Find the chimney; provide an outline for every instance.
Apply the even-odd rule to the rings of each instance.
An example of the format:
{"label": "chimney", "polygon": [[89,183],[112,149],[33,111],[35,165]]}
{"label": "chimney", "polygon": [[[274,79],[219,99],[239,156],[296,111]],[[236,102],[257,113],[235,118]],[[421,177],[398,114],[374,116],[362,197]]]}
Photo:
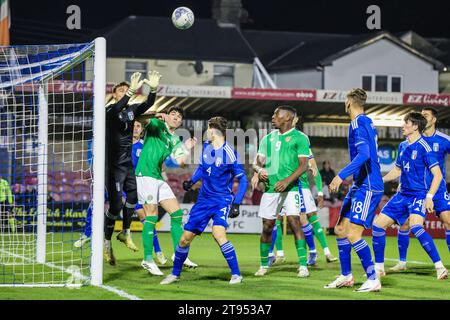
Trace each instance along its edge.
{"label": "chimney", "polygon": [[241,22],[245,22],[248,16],[248,12],[243,8],[241,0],[212,0],[212,18],[217,21],[218,25],[223,26],[231,26],[231,25],[239,27]]}

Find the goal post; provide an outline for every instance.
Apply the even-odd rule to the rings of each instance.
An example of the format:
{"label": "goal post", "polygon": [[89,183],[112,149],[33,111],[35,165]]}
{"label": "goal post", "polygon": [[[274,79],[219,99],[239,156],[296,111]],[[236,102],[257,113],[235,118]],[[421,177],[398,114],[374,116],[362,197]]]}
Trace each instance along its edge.
{"label": "goal post", "polygon": [[[106,39],[98,38],[90,43],[51,45],[34,45],[0,46],[0,178],[6,197],[0,197],[0,212],[0,286],[24,286],[28,287],[102,285],[103,269],[104,173],[105,165],[105,102],[106,80]],[[75,245],[85,232],[87,209],[92,207],[92,240],[81,246]]]}

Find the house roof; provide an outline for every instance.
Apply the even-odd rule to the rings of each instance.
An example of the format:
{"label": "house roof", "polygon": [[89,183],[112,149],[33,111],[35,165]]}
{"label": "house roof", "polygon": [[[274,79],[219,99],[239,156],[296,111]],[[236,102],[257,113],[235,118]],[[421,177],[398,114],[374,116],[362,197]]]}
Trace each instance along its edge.
{"label": "house roof", "polygon": [[[260,55],[268,70],[273,71],[281,71],[294,69],[313,68],[319,66],[329,65],[338,58],[355,51],[382,39],[386,39],[433,65],[437,69],[442,69],[444,64],[432,57],[416,49],[394,36],[388,32],[384,32],[356,35],[330,34],[298,33],[273,32],[261,31],[244,31],[244,35],[249,39],[249,43],[254,47],[256,52]],[[279,44],[283,50],[278,49],[276,45],[271,48],[268,44],[271,43]]]}
{"label": "house roof", "polygon": [[196,19],[194,25],[188,30],[178,30],[173,25],[170,18],[156,17],[129,16],[118,23],[108,31],[103,31],[98,34],[104,36],[107,41],[107,52],[109,57],[126,57],[192,60],[239,62],[253,63],[254,54],[240,34],[238,29],[234,27],[221,27],[212,19]]}

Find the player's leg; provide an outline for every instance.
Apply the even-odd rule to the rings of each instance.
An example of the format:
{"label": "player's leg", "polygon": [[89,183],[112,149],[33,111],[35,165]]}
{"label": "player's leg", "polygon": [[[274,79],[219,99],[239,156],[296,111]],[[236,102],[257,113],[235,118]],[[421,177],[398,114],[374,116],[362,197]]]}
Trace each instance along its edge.
{"label": "player's leg", "polygon": [[83,245],[91,240],[92,226],[92,201],[86,211],[85,227],[84,232],[78,240],[74,242],[74,248],[79,248],[83,246],[85,246]]}
{"label": "player's leg", "polygon": [[164,275],[159,269],[153,259],[153,240],[155,227],[158,219],[158,191],[159,185],[157,180],[150,177],[140,177],[136,177],[137,187],[138,202],[143,205],[144,215],[144,222],[142,232],[143,260],[140,265],[151,274],[156,275]]}
{"label": "player's leg", "polygon": [[[183,233],[182,218],[183,220],[183,211],[180,206],[177,200],[172,191],[165,181],[159,191],[160,203],[161,207],[167,212],[168,212],[171,218],[171,226],[170,231],[172,239],[174,251],[175,252],[178,244]],[[184,265],[189,268],[196,268],[198,265],[190,260],[189,258],[185,258]]]}
{"label": "player's leg", "polygon": [[[167,263],[167,259],[163,253],[160,246],[158,238],[156,228],[156,224],[155,226],[153,240],[153,245],[154,251],[156,255],[155,257],[158,263],[162,265],[164,265]],[[139,219],[144,226],[145,220],[145,213],[142,205],[141,204],[137,204],[135,208],[136,213]]]}
{"label": "player's leg", "polygon": [[285,258],[283,248],[283,228],[282,221],[283,217],[279,215],[276,221],[276,226],[277,230],[275,243],[276,251],[276,258],[275,263],[281,263],[285,262]]}
{"label": "player's leg", "polygon": [[307,244],[309,249],[309,257],[306,265],[315,265],[317,258],[317,253],[314,240],[313,227],[309,222],[307,218],[306,213],[311,212],[317,210],[315,203],[310,190],[305,188],[300,190],[299,189],[300,211],[300,221],[302,230]]}
{"label": "player's leg", "polygon": [[352,287],[354,284],[354,278],[352,274],[351,261],[351,245],[347,237],[348,236],[350,221],[349,219],[351,206],[351,196],[353,192],[351,188],[343,201],[340,212],[340,217],[335,227],[334,228],[334,232],[336,236],[337,245],[339,252],[339,260],[341,269],[341,273],[335,280],[328,284],[323,287],[329,289],[334,289],[344,287]]}
{"label": "player's leg", "polygon": [[204,230],[208,224],[210,217],[208,210],[209,209],[208,204],[204,201],[197,201],[192,208],[187,222],[184,227],[184,231],[182,235],[175,251],[174,258],[174,262],[173,269],[170,275],[165,278],[160,284],[169,284],[179,280],[181,273],[182,267],[185,263],[188,256],[190,243],[196,235],[200,235]]}
{"label": "player's leg", "polygon": [[123,183],[125,179],[126,175],[126,169],[121,166],[110,166],[107,175],[107,191],[109,202],[109,208],[105,211],[104,234],[104,255],[107,262],[111,265],[116,265],[116,260],[113,251],[111,241],[112,235],[114,231],[115,221],[120,218],[120,213],[123,207],[122,197],[122,193]]}
{"label": "player's leg", "polygon": [[268,258],[269,260],[269,266],[270,266],[274,263],[276,259],[275,257],[274,250],[276,242],[277,236],[277,225],[275,225],[272,232],[272,236],[271,245]]}
{"label": "player's leg", "polygon": [[384,262],[384,258],[386,242],[386,229],[394,223],[401,225],[405,223],[409,216],[408,209],[408,198],[401,195],[402,194],[397,193],[389,200],[381,210],[381,213],[376,217],[372,227],[372,241],[375,260],[375,269],[379,277],[380,277],[385,275]]}
{"label": "player's leg", "polygon": [[258,270],[255,274],[255,276],[264,276],[267,272],[269,267],[268,260],[269,253],[272,239],[272,232],[275,225],[276,218],[281,209],[279,205],[279,201],[280,193],[264,193],[261,198],[258,215],[262,219],[263,229],[260,238],[260,266]]}
{"label": "player's leg", "polygon": [[317,215],[317,212],[309,212],[311,213],[307,213],[308,220],[311,225],[312,225],[314,234],[318,240],[323,249],[325,257],[327,262],[333,262],[338,260],[338,258],[337,258],[332,255],[327,242],[326,236],[324,230],[321,225]]}
{"label": "player's leg", "polygon": [[372,227],[376,210],[383,194],[382,192],[373,192],[364,188],[360,188],[353,193],[353,201],[351,209],[349,232],[347,236],[353,248],[360,259],[363,268],[366,274],[367,280],[363,283],[361,287],[356,290],[358,292],[364,292],[379,291],[381,288],[381,283],[376,273],[370,248],[366,241],[362,237],[363,231]]}
{"label": "player's leg", "polygon": [[434,205],[434,207],[436,214],[440,219],[443,222],[445,230],[446,238],[446,242],[449,250],[450,252],[450,196],[447,191],[443,193],[440,193],[435,195],[433,199]]}
{"label": "player's leg", "polygon": [[[423,248],[427,253],[433,262],[435,266],[437,274],[437,279],[441,280],[448,278],[448,272],[442,263],[441,259],[434,242],[432,238],[426,231],[423,226],[425,218],[425,213],[418,213],[410,214],[410,221],[411,231],[419,241]],[[418,212],[414,208],[414,204],[412,208],[411,207],[412,212]],[[417,203],[417,200],[412,203]],[[425,201],[425,199],[422,200]]]}
{"label": "player's leg", "polygon": [[226,219],[224,220],[220,219],[219,215],[225,216],[228,214],[217,214],[217,212],[213,218],[213,225],[212,230],[213,236],[215,240],[219,246],[224,257],[230,269],[231,277],[229,284],[236,284],[242,282],[242,278],[241,273],[239,269],[238,262],[234,246],[226,237],[226,230],[227,224]]}
{"label": "player's leg", "polygon": [[192,231],[185,230],[180,238],[179,244],[177,246],[175,253],[173,268],[171,273],[165,279],[160,282],[161,285],[166,285],[175,282],[179,280],[184,263],[188,256],[190,245],[196,234],[191,232]]}
{"label": "player's leg", "polygon": [[126,195],[126,201],[123,210],[123,224],[122,231],[117,235],[117,239],[125,244],[127,248],[135,252],[139,250],[132,240],[131,235],[130,226],[131,228],[132,217],[134,214],[136,205],[138,201],[137,196],[137,192],[136,179],[134,171],[132,166],[130,166],[127,171],[127,175],[124,182],[124,191]]}
{"label": "player's leg", "polygon": [[389,270],[394,271],[402,271],[406,270],[407,254],[408,249],[410,241],[410,237],[409,235],[410,233],[409,218],[400,228],[398,231],[397,240],[399,255],[399,262],[395,265],[393,267],[389,268]]}

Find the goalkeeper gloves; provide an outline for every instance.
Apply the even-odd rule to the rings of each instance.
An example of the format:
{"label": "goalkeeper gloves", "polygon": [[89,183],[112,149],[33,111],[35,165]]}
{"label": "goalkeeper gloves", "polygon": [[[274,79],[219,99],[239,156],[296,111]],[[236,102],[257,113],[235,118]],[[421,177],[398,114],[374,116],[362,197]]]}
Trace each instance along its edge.
{"label": "goalkeeper gloves", "polygon": [[140,81],[141,73],[137,72],[136,72],[132,74],[130,80],[130,86],[126,93],[126,95],[130,97],[134,95],[140,88],[142,85],[144,81],[145,80]]}
{"label": "goalkeeper gloves", "polygon": [[229,218],[235,218],[239,216],[240,212],[240,204],[232,204],[231,209],[230,207]]}
{"label": "goalkeeper gloves", "polygon": [[147,84],[150,88],[150,92],[155,93],[157,90],[161,76],[157,71],[151,71],[149,72],[148,73],[148,79],[145,80]]}
{"label": "goalkeeper gloves", "polygon": [[195,184],[191,181],[193,180],[187,180],[189,181],[184,181],[183,184],[183,188],[185,191],[189,191],[192,187]]}

